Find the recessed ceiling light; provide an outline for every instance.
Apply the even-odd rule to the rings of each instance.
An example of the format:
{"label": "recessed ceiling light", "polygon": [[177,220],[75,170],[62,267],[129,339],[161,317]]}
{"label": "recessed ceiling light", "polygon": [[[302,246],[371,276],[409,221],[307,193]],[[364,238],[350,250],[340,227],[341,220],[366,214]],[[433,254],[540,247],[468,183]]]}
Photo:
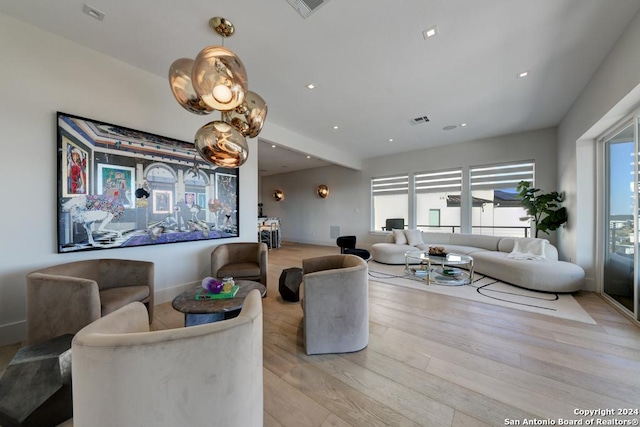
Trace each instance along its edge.
{"label": "recessed ceiling light", "polygon": [[464,127],[468,126],[467,125],[467,123],[463,123],[459,126]]}
{"label": "recessed ceiling light", "polygon": [[340,128],[336,125],[334,126],[333,127],[334,130],[336,130]]}
{"label": "recessed ceiling light", "polygon": [[276,148],[276,145],[274,144],[270,146],[273,148]]}
{"label": "recessed ceiling light", "polygon": [[517,74],[517,78],[523,78],[528,76],[529,72],[527,71],[522,71]]}
{"label": "recessed ceiling light", "polygon": [[306,87],[310,90],[314,89],[316,88],[315,84],[311,83],[307,84]]}
{"label": "recessed ceiling light", "polygon": [[389,142],[393,142],[394,141],[393,138],[389,138],[388,141]]}
{"label": "recessed ceiling light", "polygon": [[98,10],[93,7],[86,4],[84,4],[83,9],[83,13],[87,14],[88,15],[97,20],[102,21],[106,14]]}
{"label": "recessed ceiling light", "polygon": [[423,31],[423,37],[426,39],[436,36],[438,33],[438,31],[437,26],[433,26]]}
{"label": "recessed ceiling light", "polygon": [[307,155],[306,158],[309,159],[312,157],[309,155]]}

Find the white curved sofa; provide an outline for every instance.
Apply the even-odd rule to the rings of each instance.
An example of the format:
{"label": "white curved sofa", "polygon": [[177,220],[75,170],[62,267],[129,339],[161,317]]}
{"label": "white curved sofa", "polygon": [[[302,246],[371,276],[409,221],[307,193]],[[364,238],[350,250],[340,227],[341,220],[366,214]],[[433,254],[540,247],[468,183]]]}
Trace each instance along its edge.
{"label": "white curved sofa", "polygon": [[544,259],[523,259],[509,257],[515,247],[524,241],[517,238],[457,233],[430,233],[417,230],[394,230],[387,237],[385,243],[376,243],[372,245],[372,257],[374,261],[387,264],[405,264],[405,252],[410,251],[428,250],[430,245],[444,247],[445,251],[473,256],[475,272],[521,287],[539,291],[565,293],[580,290],[583,286],[585,273],[581,267],[575,264],[558,260],[558,250],[545,239],[537,239],[543,250]]}

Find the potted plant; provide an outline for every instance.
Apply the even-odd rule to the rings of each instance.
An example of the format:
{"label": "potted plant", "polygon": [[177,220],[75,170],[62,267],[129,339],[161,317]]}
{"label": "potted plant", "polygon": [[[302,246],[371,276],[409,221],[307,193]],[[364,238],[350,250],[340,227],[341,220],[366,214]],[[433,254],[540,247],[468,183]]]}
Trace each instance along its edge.
{"label": "potted plant", "polygon": [[544,194],[540,194],[541,189],[533,188],[530,182],[526,181],[521,181],[516,188],[518,192],[517,198],[521,199],[521,204],[526,210],[529,217],[534,220],[535,226],[535,236],[537,239],[539,230],[546,234],[557,229],[567,222],[568,217],[566,208],[560,205],[564,200],[564,193],[559,193],[555,191]]}

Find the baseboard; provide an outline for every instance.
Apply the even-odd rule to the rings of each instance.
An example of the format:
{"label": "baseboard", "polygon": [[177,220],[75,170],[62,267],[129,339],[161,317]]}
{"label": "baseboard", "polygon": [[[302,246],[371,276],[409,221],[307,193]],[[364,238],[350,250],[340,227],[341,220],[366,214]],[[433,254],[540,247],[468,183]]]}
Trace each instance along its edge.
{"label": "baseboard", "polygon": [[585,283],[583,287],[584,290],[592,292],[596,292],[596,281],[594,278],[586,277],[585,278]]}
{"label": "baseboard", "polygon": [[26,340],[26,320],[16,322],[0,326],[0,346],[12,344]]}

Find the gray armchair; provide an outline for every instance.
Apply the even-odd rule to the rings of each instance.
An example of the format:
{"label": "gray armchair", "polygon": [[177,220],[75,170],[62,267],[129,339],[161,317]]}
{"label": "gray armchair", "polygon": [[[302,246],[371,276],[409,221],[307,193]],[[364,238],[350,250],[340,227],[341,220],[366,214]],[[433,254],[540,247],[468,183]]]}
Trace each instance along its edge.
{"label": "gray armchair", "polygon": [[268,259],[268,248],[265,243],[243,242],[233,243],[220,244],[214,248],[211,254],[211,277],[222,278],[229,275],[235,279],[258,281],[267,287]]}
{"label": "gray armchair", "polygon": [[149,324],[153,319],[154,295],[154,266],[153,262],[119,259],[96,259],[80,261],[57,265],[32,272],[27,275],[27,344],[38,343],[63,334],[75,334],[86,325],[115,310],[131,302],[138,301],[146,305]]}
{"label": "gray armchair", "polygon": [[301,304],[303,309],[304,345],[307,354],[341,353],[359,351],[368,345],[369,331],[368,266],[363,259],[355,255],[343,254],[304,259],[302,263],[304,276],[303,277]]}
{"label": "gray armchair", "polygon": [[92,323],[77,333],[72,343],[73,426],[78,427],[142,426],[216,426],[263,427],[263,324],[262,301],[258,290],[252,290],[245,299],[239,316],[228,320],[190,327],[155,331],[149,331],[144,308],[140,303],[132,303]]}

